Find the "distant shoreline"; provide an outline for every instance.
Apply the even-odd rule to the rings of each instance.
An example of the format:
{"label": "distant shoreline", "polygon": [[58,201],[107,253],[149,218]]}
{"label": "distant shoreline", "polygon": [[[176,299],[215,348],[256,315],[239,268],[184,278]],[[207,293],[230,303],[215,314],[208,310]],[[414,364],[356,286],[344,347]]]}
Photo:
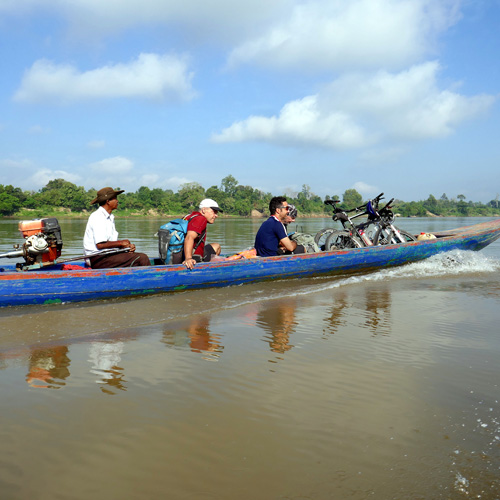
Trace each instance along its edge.
{"label": "distant shoreline", "polygon": [[[77,220],[81,219],[86,220],[92,212],[81,213],[53,212],[41,214],[39,211],[32,211],[38,213],[21,213],[16,215],[4,216],[0,217],[0,219],[9,220],[30,220],[44,218],[56,218],[59,220]],[[122,219],[135,219],[160,220],[179,218],[183,217],[187,214],[160,214],[156,215],[138,214],[136,213],[132,214],[120,213],[115,210],[115,217]],[[410,216],[402,216],[396,215],[397,218],[405,219],[418,218],[426,219],[439,218],[468,218],[473,219],[487,217],[500,217],[500,214],[493,214],[491,215],[465,216],[466,215],[452,215],[448,216],[442,215]],[[232,215],[227,215],[221,214],[218,218],[225,219],[264,219],[270,216],[265,213],[259,216],[253,215],[246,216]],[[326,218],[331,218],[330,214],[306,214],[298,216],[297,220],[303,219]]]}

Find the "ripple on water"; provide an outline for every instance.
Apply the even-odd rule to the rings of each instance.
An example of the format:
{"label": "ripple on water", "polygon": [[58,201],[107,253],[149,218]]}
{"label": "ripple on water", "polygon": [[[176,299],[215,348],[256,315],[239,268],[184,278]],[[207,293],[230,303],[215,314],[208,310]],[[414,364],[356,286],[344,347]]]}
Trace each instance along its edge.
{"label": "ripple on water", "polygon": [[[367,275],[282,281],[80,306],[45,308],[3,315],[2,366],[4,411],[0,417],[4,452],[0,480],[15,497],[62,498],[70,491],[74,498],[153,498],[168,495],[173,498],[365,498],[451,498],[466,494],[493,498],[498,460],[498,372],[497,311],[499,294],[495,290],[495,272],[485,271],[483,262],[447,269],[437,261],[428,268],[416,265]],[[52,348],[65,345],[66,372],[54,372],[64,383],[59,390],[40,390],[25,384],[30,359],[47,368],[63,358]],[[15,359],[13,346],[28,353]],[[20,471],[29,471],[30,481],[23,481]],[[44,356],[32,355],[37,348],[45,349]],[[471,281],[489,286],[468,287]],[[122,387],[108,383],[120,378]],[[57,493],[50,484],[57,477]]]}

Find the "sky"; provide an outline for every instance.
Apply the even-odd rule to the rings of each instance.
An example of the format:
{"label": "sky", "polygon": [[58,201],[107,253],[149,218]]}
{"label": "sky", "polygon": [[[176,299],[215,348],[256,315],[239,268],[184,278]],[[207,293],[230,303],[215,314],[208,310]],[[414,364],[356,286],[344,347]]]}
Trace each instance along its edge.
{"label": "sky", "polygon": [[277,195],[298,193],[306,185],[320,197],[340,195],[354,187],[366,199],[383,191],[387,198],[415,201],[445,195],[451,199],[463,194],[468,201],[489,202],[500,194],[500,0],[183,0],[0,0],[0,184],[37,191],[53,179],[62,178],[86,189],[110,186],[135,192],[140,186],[177,190],[184,183],[197,182],[207,189],[231,174],[240,183]]}

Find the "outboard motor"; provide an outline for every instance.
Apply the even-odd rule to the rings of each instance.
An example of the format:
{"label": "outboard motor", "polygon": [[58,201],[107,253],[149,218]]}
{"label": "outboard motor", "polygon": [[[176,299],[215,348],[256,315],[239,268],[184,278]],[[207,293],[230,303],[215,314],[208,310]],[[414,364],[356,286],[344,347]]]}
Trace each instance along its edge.
{"label": "outboard motor", "polygon": [[57,218],[44,218],[30,221],[23,221],[19,222],[19,231],[26,240],[20,249],[19,245],[15,245],[16,250],[0,256],[11,258],[24,257],[25,264],[17,264],[16,267],[22,269],[35,264],[39,265],[43,265],[43,263],[55,261],[61,254],[63,244],[60,227]]}

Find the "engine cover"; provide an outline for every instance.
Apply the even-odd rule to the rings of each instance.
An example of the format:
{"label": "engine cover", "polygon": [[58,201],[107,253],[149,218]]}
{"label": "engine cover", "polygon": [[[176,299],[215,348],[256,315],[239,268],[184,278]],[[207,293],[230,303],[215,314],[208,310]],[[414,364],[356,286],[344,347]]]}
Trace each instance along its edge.
{"label": "engine cover", "polygon": [[[31,264],[36,261],[49,262],[56,260],[61,254],[63,244],[60,226],[56,218],[44,218],[30,221],[23,221],[19,222],[19,230],[26,240],[24,247],[26,251],[24,253],[26,261]],[[46,240],[45,246],[41,240]]]}

